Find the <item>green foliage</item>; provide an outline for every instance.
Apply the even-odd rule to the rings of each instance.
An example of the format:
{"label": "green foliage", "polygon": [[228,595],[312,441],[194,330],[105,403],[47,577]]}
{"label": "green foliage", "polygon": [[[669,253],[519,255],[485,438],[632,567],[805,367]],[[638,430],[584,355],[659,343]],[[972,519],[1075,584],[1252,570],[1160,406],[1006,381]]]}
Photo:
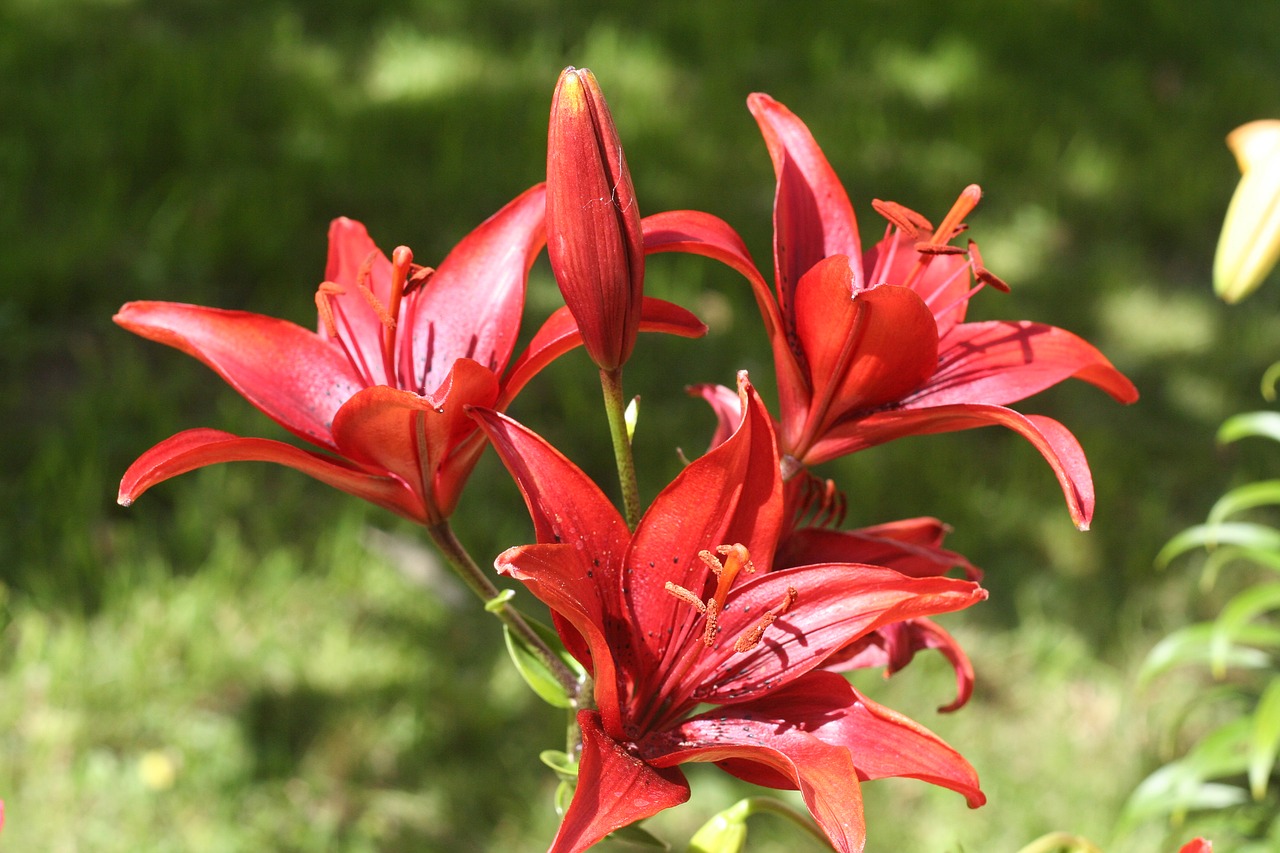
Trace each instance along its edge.
{"label": "green foliage", "polygon": [[[1267,573],[1280,572],[1280,530],[1259,522],[1232,520],[1241,514],[1280,504],[1280,481],[1268,480],[1234,487],[1212,506],[1207,523],[1184,530],[1169,541],[1156,558],[1159,566],[1201,547],[1207,551],[1203,576],[1211,586],[1227,566],[1241,573],[1252,566],[1265,571],[1260,576],[1245,575],[1245,585],[1229,597],[1214,620],[1176,630],[1153,648],[1139,674],[1140,683],[1185,663],[1205,664],[1223,689],[1202,692],[1188,703],[1188,716],[1196,705],[1212,705],[1221,721],[1197,733],[1190,749],[1181,757],[1162,766],[1140,784],[1127,803],[1120,825],[1123,831],[1152,818],[1170,817],[1180,824],[1191,812],[1219,811],[1231,817],[1230,830],[1237,838],[1261,843],[1274,835],[1280,820],[1257,811],[1254,803],[1273,808],[1280,800],[1271,782],[1280,749],[1280,669],[1276,663],[1280,647],[1280,582]],[[1218,437],[1224,443],[1255,435],[1280,442],[1280,414],[1263,411],[1234,416],[1225,422]],[[1226,844],[1230,838],[1219,835],[1217,841]]]}

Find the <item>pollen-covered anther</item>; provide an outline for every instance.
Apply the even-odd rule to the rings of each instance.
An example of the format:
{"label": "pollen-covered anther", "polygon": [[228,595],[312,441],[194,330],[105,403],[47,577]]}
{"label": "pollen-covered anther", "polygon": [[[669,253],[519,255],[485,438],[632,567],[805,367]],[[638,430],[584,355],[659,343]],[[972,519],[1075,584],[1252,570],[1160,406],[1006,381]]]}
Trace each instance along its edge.
{"label": "pollen-covered anther", "polygon": [[798,593],[794,587],[788,587],[785,596],[779,604],[765,612],[751,627],[738,636],[734,644],[734,650],[739,653],[744,653],[752,649],[759,644],[766,629],[781,615],[787,612],[797,599]]}
{"label": "pollen-covered anther", "polygon": [[922,254],[939,255],[954,255],[965,254],[966,250],[960,247],[947,244],[943,244],[927,242],[917,242],[914,247],[916,251]]}
{"label": "pollen-covered anther", "polygon": [[693,606],[700,614],[704,614],[707,610],[706,606],[695,594],[684,588],[669,581],[665,583],[665,590],[672,595],[680,600]]}
{"label": "pollen-covered anther", "polygon": [[872,204],[873,208],[893,225],[912,237],[918,239],[933,232],[933,226],[926,217],[896,202],[873,199]]}
{"label": "pollen-covered anther", "polygon": [[721,607],[715,598],[709,598],[706,603],[705,608],[705,622],[702,640],[705,646],[709,647],[713,645],[716,636],[719,630],[718,615]]}
{"label": "pollen-covered anther", "polygon": [[320,319],[329,337],[337,338],[339,334],[332,303],[333,298],[345,294],[345,288],[335,282],[325,281],[320,284],[315,295],[315,302]]}
{"label": "pollen-covered anther", "polygon": [[1010,292],[1009,285],[985,267],[976,242],[968,240],[968,252],[975,278],[980,282],[987,284],[1005,293]]}
{"label": "pollen-covered anther", "polygon": [[403,289],[403,294],[407,295],[424,287],[435,274],[435,268],[414,264],[411,267]]}

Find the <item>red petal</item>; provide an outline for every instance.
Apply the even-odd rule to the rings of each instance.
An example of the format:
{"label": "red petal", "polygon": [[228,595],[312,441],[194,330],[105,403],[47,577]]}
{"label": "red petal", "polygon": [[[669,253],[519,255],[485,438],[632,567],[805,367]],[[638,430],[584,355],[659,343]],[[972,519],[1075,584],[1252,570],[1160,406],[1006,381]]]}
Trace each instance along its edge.
{"label": "red petal", "polygon": [[1071,333],[1056,327],[1027,322],[983,322],[959,325],[940,343],[938,368],[926,386],[905,404],[909,406],[933,406],[965,403],[1004,405],[1018,401],[1069,378],[1077,378],[1095,385],[1122,403],[1131,403],[1138,398],[1138,390],[1095,347]]}
{"label": "red petal", "polygon": [[[681,678],[683,688],[673,693],[715,703],[736,702],[765,694],[823,664],[832,655],[881,625],[962,609],[987,598],[987,592],[971,582],[947,578],[912,578],[882,567],[847,564],[823,564],[767,573],[732,590],[719,617],[719,642],[702,652]],[[734,651],[734,640],[757,624],[760,614],[782,601],[790,587],[799,593],[793,605],[765,630],[763,641],[744,654]]]}
{"label": "red petal", "polygon": [[776,301],[737,233],[726,223],[713,215],[695,211],[672,211],[648,216],[643,221],[646,253],[677,251],[699,254],[719,260],[746,277],[751,286],[772,347],[783,412],[803,412],[809,403],[809,383],[793,351]]}
{"label": "red petal", "polygon": [[820,262],[804,276],[796,292],[796,333],[808,364],[814,394],[804,435],[785,435],[785,446],[798,457],[828,425],[845,415],[898,401],[924,384],[937,367],[936,328],[932,315],[917,295],[906,287],[882,286],[853,295],[851,273],[846,259],[836,257]]}
{"label": "red petal", "polygon": [[[598,585],[593,576],[596,568],[608,568],[607,560],[601,559],[601,567],[593,566],[591,555],[568,544],[538,544],[512,548],[499,555],[495,562],[497,570],[524,583],[531,593],[577,631],[589,652],[584,656],[575,646],[580,644],[572,637],[565,637],[567,646],[581,662],[585,657],[591,661],[594,681],[594,695],[605,729],[620,738],[624,735],[618,668],[625,661],[615,661],[615,651],[634,659],[625,640],[616,640],[614,634],[628,632],[629,626],[623,617],[612,615],[620,613],[620,602],[613,599],[604,583]],[[632,684],[634,680],[628,673],[627,681]]]}
{"label": "red petal", "polygon": [[[933,256],[927,268],[912,281],[910,286],[926,303],[934,315],[940,337],[963,320],[966,312],[971,280],[968,261],[964,257],[953,255]],[[881,284],[902,285],[906,283],[920,256],[914,247],[915,241],[910,234],[900,234],[881,240],[862,259],[868,277],[867,286],[872,287]]]}
{"label": "red petal", "polygon": [[[975,770],[959,753],[921,725],[898,713],[877,704],[857,692],[842,676],[827,672],[815,672],[759,700],[711,711],[702,718],[704,727],[725,715],[735,722],[735,715],[758,727],[806,732],[829,745],[847,748],[861,780],[895,777],[914,778],[957,791],[965,796],[970,807],[977,808],[985,802]],[[749,773],[734,773],[753,781]],[[688,726],[681,726],[682,735]]]}
{"label": "red petal", "polygon": [[963,649],[948,632],[929,619],[913,619],[885,626],[835,654],[823,667],[828,670],[842,672],[860,668],[884,666],[886,678],[908,665],[917,651],[925,649],[938,649],[951,664],[956,675],[957,695],[953,701],[938,708],[940,712],[952,712],[966,704],[972,693],[975,677],[972,664]]}
{"label": "red petal", "polygon": [[639,746],[648,763],[659,768],[687,762],[717,762],[729,772],[770,787],[799,788],[808,809],[838,851],[862,851],[866,832],[859,781],[851,752],[842,746],[829,744],[793,724],[788,717],[767,718],[746,717],[745,705],[715,710],[714,716],[689,720],[673,731],[645,739]]}
{"label": "red petal", "polygon": [[[740,374],[740,392],[746,414],[736,432],[727,441],[688,465],[655,499],[637,527],[627,557],[629,598],[633,608],[637,643],[643,643],[653,661],[682,656],[692,638],[695,611],[665,590],[665,582],[671,582],[704,598],[703,588],[714,579],[697,554],[704,549],[713,551],[720,545],[744,544],[761,568],[771,565],[781,525],[783,505],[779,466],[774,435],[767,411],[744,374]],[[659,687],[652,684],[637,687],[638,694]],[[656,664],[654,676],[664,672],[665,664]]]}
{"label": "red petal", "polygon": [[689,787],[679,768],[656,769],[633,755],[601,730],[598,713],[583,711],[577,715],[582,735],[582,749],[577,788],[549,853],[578,853],[585,850],[611,832],[689,800]]}
{"label": "red petal", "polygon": [[[621,565],[631,534],[619,513],[591,479],[541,437],[511,419],[492,411],[477,409],[472,413],[522,492],[533,522],[538,543],[574,543],[576,556],[582,564],[572,577],[580,577],[582,602],[573,607],[584,612],[595,626],[622,625],[627,623],[621,590]],[[577,633],[562,636],[568,649],[585,665],[593,658]],[[624,668],[631,669],[630,660],[621,662]],[[611,681],[606,687],[612,692],[614,687]],[[536,567],[526,574],[537,574]],[[600,642],[608,644],[602,633]],[[615,710],[612,722],[617,722]]]}
{"label": "red petal", "polygon": [[548,141],[546,214],[549,262],[566,303],[579,324],[589,356],[603,369],[613,370],[626,361],[633,349],[639,322],[644,270],[643,239],[633,185],[614,123],[598,83],[589,70],[568,68],[561,74],[552,103]]}
{"label": "red petal", "polygon": [[756,93],[748,97],[748,106],[760,127],[772,160],[777,181],[774,212],[774,243],[776,278],[780,308],[784,318],[790,314],[793,291],[802,275],[821,259],[842,254],[853,258],[855,290],[861,290],[864,285],[860,264],[861,248],[855,216],[844,188],[805,124],[784,106],[766,94]]}
{"label": "red petal", "polygon": [[[363,362],[375,371],[374,379],[383,379],[381,341],[383,334],[382,321],[359,291],[360,271],[370,260],[368,285],[383,306],[389,305],[392,279],[392,264],[370,237],[364,224],[341,216],[330,223],[326,280],[343,286],[344,293],[334,295],[351,328],[339,323],[339,333],[348,348],[358,351]],[[328,343],[325,326],[321,321],[318,331]]]}
{"label": "red petal", "polygon": [[442,262],[415,303],[412,325],[414,362],[426,379],[422,387],[431,392],[438,387],[457,358],[471,358],[500,376],[509,362],[519,331],[528,272],[545,242],[545,188],[541,183],[525,191],[464,237]]}
{"label": "red petal", "polygon": [[121,482],[118,501],[127,506],[153,485],[183,473],[212,464],[235,461],[260,461],[281,464],[303,472],[323,482],[418,522],[425,521],[425,512],[421,502],[411,489],[394,477],[361,470],[344,462],[276,441],[258,438],[244,438],[214,429],[192,429],[177,434],[149,449],[128,468]]}
{"label": "red petal", "polygon": [[[567,307],[562,307],[551,314],[516,361],[504,382],[502,395],[496,408],[503,409],[533,377],[556,358],[584,343],[576,322]],[[688,338],[702,337],[708,329],[695,315],[678,305],[646,296],[642,303],[642,313],[639,330],[643,332],[661,332]]]}
{"label": "red petal", "polygon": [[[914,577],[940,576],[959,566],[969,580],[980,580],[982,573],[962,555],[938,546],[946,527],[935,519],[914,519],[903,522],[850,531],[837,531],[814,527],[797,530],[785,538],[775,562],[775,568],[830,562],[851,562],[884,566]],[[922,522],[918,527],[910,526],[913,522]]]}
{"label": "red petal", "polygon": [[1213,847],[1212,842],[1206,839],[1198,837],[1189,842],[1180,849],[1179,853],[1212,853]]}
{"label": "red petal", "polygon": [[113,319],[117,324],[141,336],[181,350],[205,363],[255,406],[296,435],[327,448],[335,447],[330,432],[332,419],[338,408],[362,386],[345,357],[318,335],[287,321],[252,313],[165,302],[134,302],[124,305]]}
{"label": "red petal", "polygon": [[497,398],[497,381],[492,372],[468,359],[458,359],[435,398],[429,398],[386,386],[377,386],[360,391],[340,409],[334,420],[334,437],[343,455],[365,465],[390,471],[401,478],[420,494],[431,515],[438,520],[451,514],[467,471],[449,471],[446,467],[453,452],[476,427],[465,409],[469,406],[491,406]]}
{"label": "red petal", "polygon": [[1094,493],[1091,475],[1083,450],[1068,429],[1058,422],[1043,416],[1025,416],[1013,410],[998,406],[953,405],[885,411],[842,423],[829,430],[810,451],[805,460],[807,464],[817,464],[904,436],[949,432],[993,425],[1002,425],[1014,430],[1029,440],[1050,464],[1063,490],[1074,522],[1081,530],[1088,529],[1094,509]]}
{"label": "red petal", "polygon": [[717,420],[717,426],[709,445],[709,450],[717,447],[727,440],[738,427],[742,419],[741,399],[735,391],[725,386],[712,384],[699,384],[686,389],[691,396],[702,397],[712,408]]}

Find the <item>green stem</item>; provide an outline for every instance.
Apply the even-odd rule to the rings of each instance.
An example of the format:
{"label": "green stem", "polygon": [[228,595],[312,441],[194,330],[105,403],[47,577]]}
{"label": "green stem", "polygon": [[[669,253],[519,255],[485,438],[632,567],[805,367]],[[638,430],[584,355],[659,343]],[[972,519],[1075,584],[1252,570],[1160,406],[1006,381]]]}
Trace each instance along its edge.
{"label": "green stem", "polygon": [[626,405],[622,390],[622,372],[620,367],[610,371],[604,370],[600,372],[603,395],[620,482],[626,519],[630,528],[634,530],[640,518],[640,502],[632,447],[625,420]]}
{"label": "green stem", "polygon": [[459,540],[447,519],[427,525],[428,534],[454,572],[463,582],[485,605],[486,610],[493,613],[536,654],[565,690],[567,696],[577,699],[582,685],[567,666],[529,625],[520,612],[509,604],[510,590],[500,591],[481,570]]}

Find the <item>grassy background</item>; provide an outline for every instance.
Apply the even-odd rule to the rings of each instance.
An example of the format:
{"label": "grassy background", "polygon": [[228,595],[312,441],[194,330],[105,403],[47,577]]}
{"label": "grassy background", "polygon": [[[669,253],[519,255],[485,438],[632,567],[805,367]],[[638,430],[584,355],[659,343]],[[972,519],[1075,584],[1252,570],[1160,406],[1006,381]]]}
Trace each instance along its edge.
{"label": "grassy background", "polygon": [[[867,786],[871,850],[1012,850],[1049,829],[1076,830],[1116,850],[1156,850],[1165,828],[1112,840],[1117,809],[1134,783],[1161,760],[1168,710],[1193,682],[1132,690],[1134,661],[1168,628],[1216,607],[1179,572],[1158,578],[1150,559],[1167,536],[1198,519],[1233,475],[1256,480],[1277,468],[1258,448],[1213,449],[1212,432],[1226,414],[1256,406],[1256,378],[1275,356],[1276,288],[1230,311],[1209,296],[1208,274],[1218,227],[1238,174],[1221,138],[1238,123],[1277,114],[1280,8],[1266,2],[981,0],[954,7],[896,2],[729,3],[441,2],[434,0],[5,0],[0,10],[0,424],[0,790],[9,812],[0,850],[534,850],[552,834],[551,778],[534,756],[561,739],[559,718],[535,702],[504,667],[494,630],[431,565],[414,529],[289,471],[234,465],[193,473],[153,491],[127,512],[113,505],[119,473],[148,445],[197,424],[274,437],[281,433],[193,361],[116,330],[109,316],[126,299],[159,298],[248,309],[310,323],[329,218],[359,217],[384,246],[407,242],[428,263],[502,203],[542,177],[549,92],[562,65],[593,67],[613,105],[644,212],[696,206],[726,217],[767,264],[773,174],[743,99],[766,90],[805,118],[846,183],[868,235],[879,230],[869,199],[894,198],[937,219],[967,182],[987,192],[971,223],[989,266],[1013,285],[1012,295],[982,294],[970,316],[1050,321],[1089,337],[1140,385],[1142,402],[1123,410],[1089,387],[1061,387],[1021,407],[1064,419],[1090,452],[1100,499],[1093,532],[1075,533],[1047,466],[1017,438],[994,430],[898,441],[830,467],[851,497],[851,524],[932,513],[956,525],[952,544],[988,570],[989,603],[949,623],[973,650],[981,683],[974,703],[950,718],[932,713],[950,689],[944,668],[929,659],[874,691],[951,739],[980,769],[991,804],[969,813],[955,795],[896,780]],[[677,470],[676,445],[696,453],[710,433],[710,415],[679,392],[685,382],[727,381],[743,366],[767,389],[769,367],[755,312],[740,280],[698,259],[659,257],[650,266],[649,289],[706,314],[713,329],[705,341],[647,341],[627,379],[645,401],[638,447],[649,496]],[[528,389],[513,411],[605,478],[609,455],[586,359],[569,357]],[[513,489],[488,457],[462,500],[460,532],[482,560],[531,535]],[[720,773],[697,773],[697,803],[657,822],[675,838],[741,795]],[[529,329],[559,300],[542,263],[529,298]],[[799,849],[763,820],[758,849]]]}

